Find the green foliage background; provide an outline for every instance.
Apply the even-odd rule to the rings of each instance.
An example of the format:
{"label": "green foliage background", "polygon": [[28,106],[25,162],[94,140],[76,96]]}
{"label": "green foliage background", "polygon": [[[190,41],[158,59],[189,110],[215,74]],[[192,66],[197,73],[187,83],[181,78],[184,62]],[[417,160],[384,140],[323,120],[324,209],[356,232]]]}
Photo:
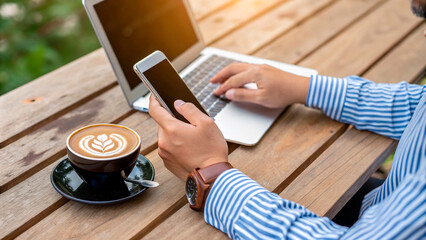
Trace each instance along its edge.
{"label": "green foliage background", "polygon": [[81,0],[0,0],[0,95],[1,95],[65,64],[100,47],[100,45],[98,41],[83,7]]}

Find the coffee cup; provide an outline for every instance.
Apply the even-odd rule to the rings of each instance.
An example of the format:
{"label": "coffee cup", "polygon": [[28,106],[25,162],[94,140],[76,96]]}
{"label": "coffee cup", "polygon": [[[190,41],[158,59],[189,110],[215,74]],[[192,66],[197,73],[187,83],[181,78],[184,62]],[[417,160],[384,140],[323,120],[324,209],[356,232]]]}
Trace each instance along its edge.
{"label": "coffee cup", "polygon": [[69,161],[79,176],[88,184],[94,187],[102,187],[121,182],[130,174],[134,167],[138,158],[141,144],[140,136],[133,130],[124,126],[113,124],[94,124],[77,129],[69,135],[66,141],[66,145]]}

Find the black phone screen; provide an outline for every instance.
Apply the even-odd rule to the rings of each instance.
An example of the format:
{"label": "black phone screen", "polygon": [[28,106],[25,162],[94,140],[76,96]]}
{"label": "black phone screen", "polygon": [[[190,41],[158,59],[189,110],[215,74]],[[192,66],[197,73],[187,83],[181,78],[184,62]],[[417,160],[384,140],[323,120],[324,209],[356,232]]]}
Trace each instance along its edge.
{"label": "black phone screen", "polygon": [[185,118],[176,111],[174,107],[174,101],[179,99],[184,101],[193,103],[194,105],[204,113],[208,115],[204,109],[190,90],[169,62],[169,61],[165,59],[143,73],[149,82],[159,95],[163,101],[167,106],[176,118],[184,122],[188,122]]}

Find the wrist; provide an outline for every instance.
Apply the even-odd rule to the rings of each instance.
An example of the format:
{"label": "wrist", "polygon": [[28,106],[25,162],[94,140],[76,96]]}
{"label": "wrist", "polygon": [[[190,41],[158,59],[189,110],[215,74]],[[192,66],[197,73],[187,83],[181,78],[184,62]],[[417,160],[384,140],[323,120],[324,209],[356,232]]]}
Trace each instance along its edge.
{"label": "wrist", "polygon": [[214,164],[222,162],[228,162],[228,159],[226,158],[216,157],[218,158],[210,158],[200,163],[198,167],[200,169],[202,169]]}
{"label": "wrist", "polygon": [[310,77],[296,76],[296,87],[295,91],[296,95],[296,103],[306,104],[306,100],[309,92],[310,84]]}

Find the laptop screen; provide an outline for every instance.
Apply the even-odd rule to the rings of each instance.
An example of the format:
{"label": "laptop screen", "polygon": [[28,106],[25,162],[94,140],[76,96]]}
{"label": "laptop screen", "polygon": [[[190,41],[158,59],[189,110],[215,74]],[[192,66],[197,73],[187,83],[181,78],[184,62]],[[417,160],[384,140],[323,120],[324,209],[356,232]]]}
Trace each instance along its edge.
{"label": "laptop screen", "polygon": [[141,83],[140,79],[135,73],[133,69],[133,65],[156,50],[161,50],[172,61],[186,50],[198,42],[197,36],[192,27],[191,22],[186,9],[182,0],[106,0],[94,5],[95,10],[107,36],[111,46],[117,58],[131,89],[133,89]]}

